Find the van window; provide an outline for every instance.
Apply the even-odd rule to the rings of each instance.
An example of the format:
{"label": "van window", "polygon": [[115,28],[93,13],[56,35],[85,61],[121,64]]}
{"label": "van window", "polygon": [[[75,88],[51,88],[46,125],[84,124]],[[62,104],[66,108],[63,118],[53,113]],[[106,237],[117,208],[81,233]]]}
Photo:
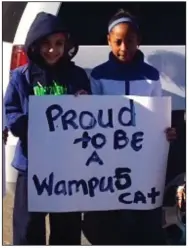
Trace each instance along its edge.
{"label": "van window", "polygon": [[186,2],[63,2],[58,15],[71,26],[70,27],[75,34],[79,44],[82,45],[107,45],[107,37],[106,39],[108,21],[116,11],[122,8],[131,12],[138,17],[142,36],[142,45],[186,45]]}
{"label": "van window", "polygon": [[2,2],[2,35],[3,41],[9,42],[12,43],[14,39],[17,28],[22,15],[27,3],[28,2]]}

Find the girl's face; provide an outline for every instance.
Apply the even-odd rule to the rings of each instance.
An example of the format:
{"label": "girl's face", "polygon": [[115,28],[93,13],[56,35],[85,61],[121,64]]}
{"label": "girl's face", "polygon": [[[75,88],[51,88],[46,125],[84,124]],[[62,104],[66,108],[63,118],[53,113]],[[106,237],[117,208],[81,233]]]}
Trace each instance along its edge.
{"label": "girl's face", "polygon": [[130,62],[133,58],[138,48],[139,44],[138,34],[130,23],[122,23],[117,25],[116,25],[109,34],[108,37],[108,42],[115,57],[124,63]]}
{"label": "girl's face", "polygon": [[61,33],[57,33],[49,36],[45,39],[42,42],[40,46],[40,54],[46,62],[47,64],[52,65],[56,64],[60,58],[64,55],[65,50],[65,46],[66,38],[65,34]]}

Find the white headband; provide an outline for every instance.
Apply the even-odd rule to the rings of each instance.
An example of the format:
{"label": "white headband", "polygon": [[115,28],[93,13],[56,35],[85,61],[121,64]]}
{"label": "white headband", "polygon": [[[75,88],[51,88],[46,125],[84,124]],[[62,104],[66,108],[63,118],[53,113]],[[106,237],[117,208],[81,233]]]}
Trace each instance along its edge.
{"label": "white headband", "polygon": [[134,21],[130,18],[128,17],[124,17],[119,19],[118,19],[114,21],[114,22],[110,24],[108,28],[108,32],[110,32],[115,25],[116,27],[116,25],[121,23],[128,22],[133,23],[138,29],[138,27],[135,22],[132,22]]}

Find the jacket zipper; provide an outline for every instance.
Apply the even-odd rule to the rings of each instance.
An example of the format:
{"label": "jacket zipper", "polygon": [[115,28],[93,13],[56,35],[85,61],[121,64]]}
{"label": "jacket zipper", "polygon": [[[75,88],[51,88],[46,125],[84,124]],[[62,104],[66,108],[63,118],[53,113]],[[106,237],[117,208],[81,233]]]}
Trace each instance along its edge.
{"label": "jacket zipper", "polygon": [[125,95],[130,95],[130,82],[129,81],[125,81]]}

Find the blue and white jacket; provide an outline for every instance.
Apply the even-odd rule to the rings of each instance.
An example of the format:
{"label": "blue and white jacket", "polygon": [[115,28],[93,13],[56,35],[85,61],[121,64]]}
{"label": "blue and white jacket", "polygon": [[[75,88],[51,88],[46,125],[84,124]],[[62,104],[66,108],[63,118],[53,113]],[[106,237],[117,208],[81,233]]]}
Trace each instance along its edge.
{"label": "blue and white jacket", "polygon": [[153,67],[145,62],[144,61],[144,56],[142,52],[138,50],[132,63],[126,64],[119,62],[115,56],[111,52],[108,61],[94,68],[91,73],[91,79],[90,77],[92,94],[99,95],[125,95],[148,96],[161,96],[162,92],[159,77],[159,72]]}

